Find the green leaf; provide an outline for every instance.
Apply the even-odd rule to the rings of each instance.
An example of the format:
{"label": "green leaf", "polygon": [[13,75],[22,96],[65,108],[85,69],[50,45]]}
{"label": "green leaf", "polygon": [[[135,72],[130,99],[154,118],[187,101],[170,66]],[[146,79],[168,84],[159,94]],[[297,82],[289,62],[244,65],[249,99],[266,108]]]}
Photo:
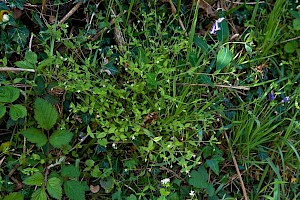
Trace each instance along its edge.
{"label": "green leaf", "polygon": [[23,48],[27,45],[27,39],[29,35],[29,30],[25,27],[27,26],[24,25],[10,29],[7,31],[10,36],[14,42],[18,43],[22,49]]}
{"label": "green leaf", "polygon": [[22,135],[27,138],[27,140],[31,142],[36,144],[37,147],[41,147],[45,145],[47,142],[47,138],[45,134],[40,130],[32,127],[33,128],[30,128],[22,132]]}
{"label": "green leaf", "polygon": [[210,168],[212,171],[218,175],[219,175],[219,164],[218,166],[219,162],[219,161],[214,159],[210,159],[206,161],[206,163]]}
{"label": "green leaf", "polygon": [[66,130],[58,130],[56,131],[51,135],[49,140],[51,145],[56,148],[62,148],[63,144],[65,147],[71,140],[73,136],[73,133],[70,132]]}
{"label": "green leaf", "polygon": [[25,60],[33,64],[37,63],[37,57],[36,53],[31,51],[27,51],[25,54]]}
{"label": "green leaf", "polygon": [[216,63],[217,67],[217,71],[220,71],[231,62],[233,57],[232,58],[232,54],[228,48],[227,48],[224,47],[220,49],[217,55],[217,61]]}
{"label": "green leaf", "polygon": [[197,79],[199,83],[206,84],[210,85],[211,87],[215,87],[214,83],[212,82],[209,76],[205,74],[202,74],[198,76]]}
{"label": "green leaf", "polygon": [[288,53],[293,53],[298,47],[298,43],[295,41],[291,41],[287,43],[286,43],[284,47],[284,50]]}
{"label": "green leaf", "polygon": [[35,101],[34,111],[35,113],[34,117],[37,121],[40,127],[45,129],[48,130],[52,128],[56,122],[57,118],[58,118],[58,114],[55,108],[49,103],[47,101],[40,98],[36,98],[38,99]]}
{"label": "green leaf", "polygon": [[12,120],[16,121],[20,118],[24,118],[27,114],[27,111],[25,107],[19,104],[14,104],[16,105],[12,105],[10,106],[10,110],[9,114]]}
{"label": "green leaf", "polygon": [[28,61],[18,61],[14,63],[17,67],[21,68],[30,69],[34,69],[35,68],[33,64]]}
{"label": "green leaf", "polygon": [[62,197],[62,183],[59,178],[53,177],[54,178],[50,178],[47,183],[46,187],[49,194],[49,195],[55,199],[56,199],[60,200]]}
{"label": "green leaf", "polygon": [[80,183],[79,181],[69,180],[64,183],[64,190],[67,197],[71,200],[83,200],[85,199],[85,195],[86,187],[84,184],[85,183]]}
{"label": "green leaf", "polygon": [[152,73],[146,73],[146,81],[149,88],[150,89],[155,89],[157,87],[158,83],[156,79],[156,74]]}
{"label": "green leaf", "polygon": [[31,197],[31,200],[47,200],[47,195],[45,191],[45,189],[41,188],[38,189],[34,192],[33,193]]}
{"label": "green leaf", "polygon": [[200,51],[204,53],[208,52],[209,48],[209,46],[206,41],[203,37],[195,36],[194,38],[194,42],[196,46],[197,46],[202,50]]}
{"label": "green leaf", "polygon": [[4,105],[0,104],[0,119],[5,115],[6,111],[6,107]]}
{"label": "green leaf", "polygon": [[105,189],[106,194],[107,193],[111,192],[111,191],[114,187],[114,179],[113,177],[109,177],[105,180],[100,180],[100,184],[103,189]]}
{"label": "green leaf", "polygon": [[9,195],[5,196],[3,200],[24,200],[24,195],[20,193],[14,192],[10,193]]}
{"label": "green leaf", "polygon": [[62,166],[61,174],[63,177],[74,178],[79,178],[80,174],[80,172],[78,168],[73,165],[69,165],[65,166]]}
{"label": "green leaf", "polygon": [[42,186],[42,185],[44,181],[44,177],[43,176],[40,172],[36,172],[36,173],[29,177],[24,180],[23,183],[27,185]]}
{"label": "green leaf", "polygon": [[0,1],[0,10],[11,10],[9,8],[4,1]]}
{"label": "green leaf", "polygon": [[197,55],[198,54],[196,54],[193,52],[192,51],[189,55],[189,62],[191,63],[192,67],[196,67],[199,59]]}
{"label": "green leaf", "polygon": [[190,176],[188,183],[189,181],[189,184],[197,188],[207,188],[208,186],[208,174],[204,167],[205,166],[200,166],[198,171],[194,170],[192,171],[190,175],[191,177]]}
{"label": "green leaf", "polygon": [[3,86],[1,87],[0,88],[0,102],[5,103],[11,103],[18,99],[18,98],[20,95],[20,90],[14,87],[10,86]]}
{"label": "green leaf", "polygon": [[293,29],[296,30],[300,30],[300,18],[296,18],[298,19],[294,19],[293,22]]}
{"label": "green leaf", "polygon": [[219,23],[220,30],[217,31],[217,38],[220,43],[225,43],[227,40],[229,36],[229,28],[227,23],[225,19]]}

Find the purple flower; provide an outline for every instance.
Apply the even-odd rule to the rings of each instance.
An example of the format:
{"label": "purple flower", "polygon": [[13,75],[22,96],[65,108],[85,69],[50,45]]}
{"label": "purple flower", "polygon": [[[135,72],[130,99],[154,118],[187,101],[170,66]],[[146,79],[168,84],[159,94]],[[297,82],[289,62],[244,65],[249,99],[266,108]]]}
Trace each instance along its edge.
{"label": "purple flower", "polygon": [[211,31],[209,32],[212,34],[216,34],[217,31],[222,29],[219,27],[219,23],[220,23],[226,18],[219,18],[219,19],[214,22],[216,23],[214,23]]}
{"label": "purple flower", "polygon": [[285,103],[290,101],[290,100],[289,96],[287,96],[283,98],[282,103]]}
{"label": "purple flower", "polygon": [[273,92],[272,92],[268,94],[268,97],[269,101],[273,101],[275,98],[275,96]]}

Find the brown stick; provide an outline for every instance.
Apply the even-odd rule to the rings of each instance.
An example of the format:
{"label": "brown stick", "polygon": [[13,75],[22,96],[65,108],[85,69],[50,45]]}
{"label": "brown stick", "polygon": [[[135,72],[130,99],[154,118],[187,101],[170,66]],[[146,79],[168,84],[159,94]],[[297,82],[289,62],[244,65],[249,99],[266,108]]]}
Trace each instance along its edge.
{"label": "brown stick", "polygon": [[33,69],[27,69],[21,68],[7,67],[0,67],[0,71],[12,71],[16,72],[23,71],[31,72],[35,72],[35,70]]}
{"label": "brown stick", "polygon": [[230,151],[234,165],[239,178],[243,194],[245,200],[249,200],[245,186],[240,172],[238,166],[236,159],[234,155],[234,153],[231,147],[230,148],[229,140],[228,136],[226,132],[225,133],[224,131],[225,135],[228,145],[228,147]]}
{"label": "brown stick", "polygon": [[78,9],[82,4],[81,0],[80,2],[78,2],[66,15],[62,18],[64,19],[62,19],[58,22],[58,26],[59,25],[65,22],[69,17],[73,15],[76,10],[78,10]]}
{"label": "brown stick", "polygon": [[[216,87],[227,88],[231,89],[246,90],[250,90],[250,88],[246,86],[235,86],[219,85],[215,84]],[[211,86],[208,84],[197,84],[181,83],[176,83],[176,85],[181,86]]]}

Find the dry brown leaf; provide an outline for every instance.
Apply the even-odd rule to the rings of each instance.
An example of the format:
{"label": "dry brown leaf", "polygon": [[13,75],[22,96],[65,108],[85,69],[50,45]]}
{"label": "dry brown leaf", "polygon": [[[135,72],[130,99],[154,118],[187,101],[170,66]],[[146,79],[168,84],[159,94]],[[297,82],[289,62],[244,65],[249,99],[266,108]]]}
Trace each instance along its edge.
{"label": "dry brown leaf", "polygon": [[90,185],[90,190],[92,193],[96,193],[99,192],[100,188],[100,186],[99,185],[93,186],[94,185]]}

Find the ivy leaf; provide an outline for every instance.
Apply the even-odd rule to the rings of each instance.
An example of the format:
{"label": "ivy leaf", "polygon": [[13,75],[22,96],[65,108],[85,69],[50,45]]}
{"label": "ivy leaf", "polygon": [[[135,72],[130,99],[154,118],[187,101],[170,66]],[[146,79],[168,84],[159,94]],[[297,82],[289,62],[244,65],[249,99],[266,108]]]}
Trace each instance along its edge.
{"label": "ivy leaf", "polygon": [[66,165],[68,166],[63,166],[62,168],[61,175],[65,177],[72,178],[78,178],[80,176],[80,172],[78,168],[73,165]]}
{"label": "ivy leaf", "polygon": [[58,114],[55,108],[48,102],[47,101],[40,98],[38,98],[36,99],[34,107],[35,107],[34,111],[35,113],[34,117],[37,121],[40,127],[45,129],[48,130],[52,128],[56,122],[57,118],[58,118]]}
{"label": "ivy leaf", "polygon": [[10,86],[3,86],[1,87],[0,88],[0,102],[5,103],[11,103],[18,99],[18,98],[20,95],[20,90],[14,87]]}
{"label": "ivy leaf", "polygon": [[0,104],[0,119],[5,115],[6,111],[6,107],[4,105]]}
{"label": "ivy leaf", "polygon": [[27,138],[27,140],[31,142],[36,144],[37,147],[41,147],[45,145],[47,142],[47,138],[45,134],[40,130],[32,127],[33,128],[30,128],[22,132],[22,135]]}
{"label": "ivy leaf", "polygon": [[47,195],[45,191],[45,189],[41,188],[38,189],[34,192],[33,193],[31,197],[31,200],[47,200]]}
{"label": "ivy leaf", "polygon": [[9,114],[12,120],[16,121],[20,118],[24,118],[27,114],[27,111],[25,107],[19,104],[14,104],[16,105],[12,105],[10,106],[10,110]]}
{"label": "ivy leaf", "polygon": [[219,175],[219,163],[224,160],[221,156],[217,155],[214,156],[210,159],[206,161],[206,163],[210,168],[212,171],[218,175]]}
{"label": "ivy leaf", "polygon": [[24,195],[20,193],[14,192],[11,193],[3,198],[3,200],[24,200]]}
{"label": "ivy leaf", "polygon": [[10,35],[10,36],[14,42],[18,43],[22,49],[23,48],[24,48],[27,43],[27,39],[29,35],[29,31],[26,27],[25,25],[21,25],[23,26],[13,28],[13,29],[8,30],[8,35]]}
{"label": "ivy leaf", "polygon": [[217,71],[220,71],[231,62],[233,57],[232,58],[232,54],[228,48],[227,48],[224,47],[220,49],[217,55],[217,61],[216,63],[217,67]]}
{"label": "ivy leaf", "polygon": [[67,197],[71,200],[84,200],[85,198],[85,192],[87,187],[86,183],[81,183],[78,181],[73,180],[69,180],[65,182],[64,183],[64,190]]}
{"label": "ivy leaf", "polygon": [[208,187],[208,174],[204,167],[205,166],[200,166],[198,170],[199,171],[193,170],[190,175],[191,176],[188,182],[189,182],[189,184],[197,188],[201,188],[203,189]]}
{"label": "ivy leaf", "polygon": [[29,177],[24,180],[23,183],[27,185],[42,186],[42,185],[44,181],[44,177],[43,176],[40,172],[36,172],[36,173]]}
{"label": "ivy leaf", "polygon": [[219,23],[220,30],[217,31],[217,38],[220,43],[225,43],[227,40],[229,36],[229,28],[227,23],[226,20],[224,20]]}
{"label": "ivy leaf", "polygon": [[56,131],[51,135],[49,140],[51,145],[56,148],[61,148],[66,145],[70,142],[73,136],[73,133],[70,132],[66,130],[58,130]]}
{"label": "ivy leaf", "polygon": [[53,178],[49,178],[46,186],[48,192],[50,196],[54,198],[55,199],[56,199],[60,200],[62,197],[62,183],[60,179],[55,177],[51,177]]}

